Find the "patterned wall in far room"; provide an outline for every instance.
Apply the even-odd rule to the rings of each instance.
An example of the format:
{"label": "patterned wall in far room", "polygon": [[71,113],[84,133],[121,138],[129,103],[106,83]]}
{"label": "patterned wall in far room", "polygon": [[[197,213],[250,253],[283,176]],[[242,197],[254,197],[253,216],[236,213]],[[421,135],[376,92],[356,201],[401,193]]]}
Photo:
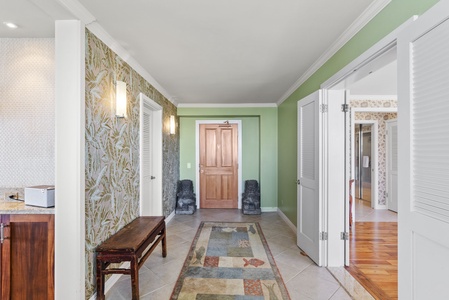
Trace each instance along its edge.
{"label": "patterned wall in far room", "polygon": [[[140,157],[139,148],[139,119],[140,115],[139,106],[139,94],[143,93],[163,107],[163,200],[163,212],[166,217],[173,212],[175,204],[176,183],[179,178],[179,142],[178,133],[174,135],[169,135],[168,120],[170,115],[176,115],[176,107],[170,102],[98,38],[86,29],[86,137],[86,160],[85,164],[86,192],[85,214],[86,218],[86,298],[90,298],[95,291],[94,260],[94,248],[139,215],[139,172],[139,161]],[[115,84],[116,80],[127,82],[128,119],[115,118]]]}
{"label": "patterned wall in far room", "polygon": [[[354,122],[357,123],[357,120],[378,120],[378,205],[386,205],[386,199],[385,195],[386,189],[386,122],[384,121],[395,119],[397,118],[397,113],[383,112],[356,112]],[[397,100],[351,100],[350,103],[351,108],[397,108]]]}

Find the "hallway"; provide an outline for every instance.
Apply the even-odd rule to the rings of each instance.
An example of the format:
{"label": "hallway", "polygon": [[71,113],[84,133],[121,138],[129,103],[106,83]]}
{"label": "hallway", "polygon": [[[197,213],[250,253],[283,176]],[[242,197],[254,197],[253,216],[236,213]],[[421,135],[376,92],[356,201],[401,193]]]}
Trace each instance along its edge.
{"label": "hallway", "polygon": [[[296,235],[280,216],[276,212],[264,213],[260,215],[243,215],[240,210],[230,209],[200,209],[193,215],[176,215],[167,225],[167,236],[168,254],[166,258],[161,257],[160,245],[149,258],[140,270],[140,289],[141,299],[165,300],[170,298],[171,293],[198,227],[201,221],[259,222],[274,258],[289,291],[292,300],[330,299],[335,300],[350,300],[351,298],[326,268],[319,268],[306,256],[302,255],[300,250],[296,245]],[[119,280],[107,294],[105,299],[114,299],[119,300],[131,298],[131,288],[129,276],[122,276]]]}

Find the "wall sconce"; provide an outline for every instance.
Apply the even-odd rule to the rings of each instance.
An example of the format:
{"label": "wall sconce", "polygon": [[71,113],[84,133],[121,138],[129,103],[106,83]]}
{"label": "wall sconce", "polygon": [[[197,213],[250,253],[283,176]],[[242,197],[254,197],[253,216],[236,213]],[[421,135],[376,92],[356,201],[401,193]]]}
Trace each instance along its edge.
{"label": "wall sconce", "polygon": [[120,118],[127,118],[127,109],[126,111],[127,104],[126,83],[122,81],[116,81],[116,116]]}
{"label": "wall sconce", "polygon": [[170,117],[170,134],[173,134],[171,135],[175,134],[176,125],[175,122],[175,117],[176,116],[172,115]]}

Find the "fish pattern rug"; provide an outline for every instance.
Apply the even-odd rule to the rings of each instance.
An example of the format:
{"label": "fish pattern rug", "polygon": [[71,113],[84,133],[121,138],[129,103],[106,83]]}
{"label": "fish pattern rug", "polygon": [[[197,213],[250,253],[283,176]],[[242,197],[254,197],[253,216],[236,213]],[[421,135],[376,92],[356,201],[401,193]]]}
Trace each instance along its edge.
{"label": "fish pattern rug", "polygon": [[195,237],[170,299],[191,300],[260,300],[264,299],[279,300],[290,299],[290,297],[258,223],[202,222]]}

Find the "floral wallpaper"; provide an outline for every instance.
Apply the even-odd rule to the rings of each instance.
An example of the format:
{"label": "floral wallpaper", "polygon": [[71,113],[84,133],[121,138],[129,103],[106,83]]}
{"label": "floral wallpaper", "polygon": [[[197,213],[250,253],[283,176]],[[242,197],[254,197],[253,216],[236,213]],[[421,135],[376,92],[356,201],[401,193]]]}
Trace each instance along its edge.
{"label": "floral wallpaper", "polygon": [[[86,59],[85,63],[86,73],[86,87],[85,91],[86,105],[86,160],[85,164],[86,188],[85,216],[86,222],[86,299],[90,298],[95,291],[95,264],[94,251],[98,245],[134,219],[139,215],[139,158],[139,94],[142,92],[163,107],[163,212],[166,217],[173,212],[175,204],[176,183],[179,178],[179,140],[178,135],[169,135],[168,120],[170,115],[176,115],[176,107],[170,102],[90,31],[86,30]],[[128,118],[115,118],[115,84],[116,80],[127,82]]]}
{"label": "floral wallpaper", "polygon": [[[378,204],[382,205],[386,205],[386,199],[385,195],[386,191],[386,124],[385,120],[397,119],[397,113],[373,112],[356,112],[354,122],[357,123],[357,120],[378,120],[378,193]],[[358,107],[374,108],[397,107],[397,100],[351,100],[350,103],[351,108]]]}

